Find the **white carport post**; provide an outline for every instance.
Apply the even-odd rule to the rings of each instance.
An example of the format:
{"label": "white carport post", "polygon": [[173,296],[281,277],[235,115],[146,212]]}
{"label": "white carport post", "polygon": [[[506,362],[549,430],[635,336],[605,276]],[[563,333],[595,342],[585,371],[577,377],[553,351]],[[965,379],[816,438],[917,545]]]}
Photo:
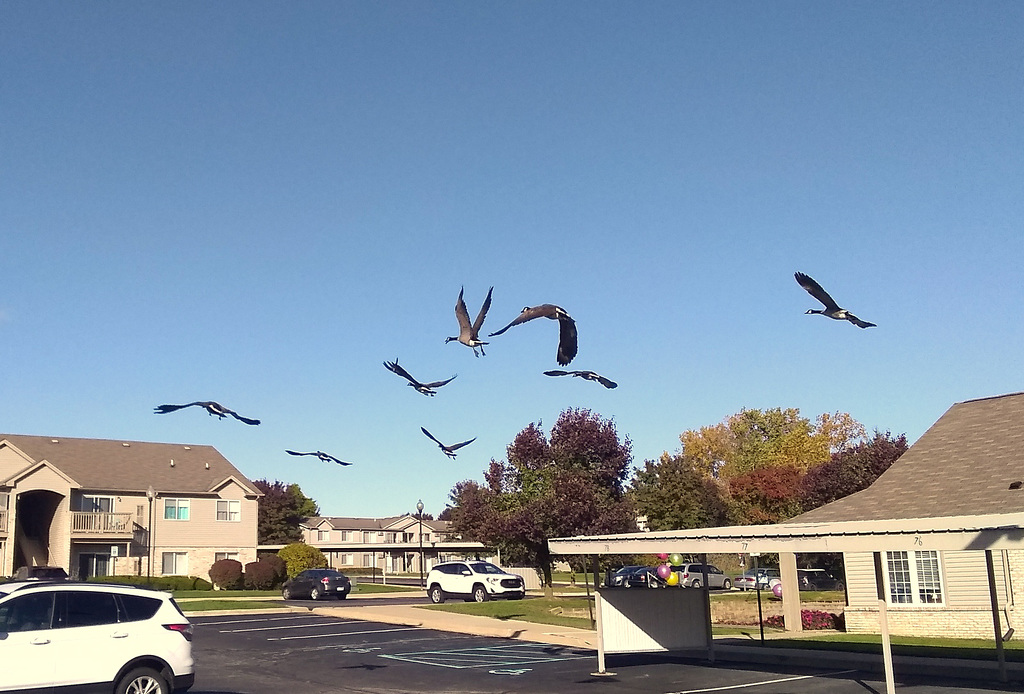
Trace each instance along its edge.
{"label": "white carport post", "polygon": [[1000,622],[998,598],[992,555],[992,550],[986,549],[985,555],[990,598],[995,636],[995,640],[999,672],[1001,682],[1008,682],[1008,677],[1003,642],[1003,636]]}
{"label": "white carport post", "polygon": [[890,638],[887,619],[887,608],[883,578],[883,568],[881,552],[873,551],[875,574],[875,579],[879,613],[879,622],[882,644],[884,670],[886,681],[886,694],[895,694],[894,678]]}

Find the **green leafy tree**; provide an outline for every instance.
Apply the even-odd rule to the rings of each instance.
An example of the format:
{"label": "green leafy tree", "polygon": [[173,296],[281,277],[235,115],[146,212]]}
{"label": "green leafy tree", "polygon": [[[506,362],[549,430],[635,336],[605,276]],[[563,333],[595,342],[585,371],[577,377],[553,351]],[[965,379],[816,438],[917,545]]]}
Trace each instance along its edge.
{"label": "green leafy tree", "polygon": [[304,570],[329,567],[326,556],[317,548],[301,542],[295,542],[281,549],[278,554],[285,562],[288,577],[293,578]]}
{"label": "green leafy tree", "polygon": [[279,481],[270,482],[264,479],[254,480],[254,484],[264,495],[259,501],[257,529],[259,544],[281,544],[297,541],[302,538],[300,523],[310,517],[319,515],[319,508],[315,501],[305,495],[298,484],[290,484]]}
{"label": "green leafy tree", "polygon": [[548,545],[548,538],[606,532],[624,532],[635,528],[635,513],[624,491],[632,457],[630,439],[620,441],[614,423],[584,409],[569,409],[562,412],[552,429],[549,440],[538,424],[531,424],[519,433],[507,449],[507,462],[492,461],[485,475],[485,486],[472,481],[460,482],[452,491],[451,532],[469,540],[477,540],[500,549],[507,561],[527,563],[539,568],[550,593],[552,557]]}
{"label": "green leafy tree", "polygon": [[647,460],[643,469],[637,471],[632,482],[631,493],[637,512],[647,517],[648,527],[652,530],[665,530],[720,526],[729,523],[729,497],[727,488],[720,482],[695,469],[681,456],[671,456],[665,453],[658,462]]}

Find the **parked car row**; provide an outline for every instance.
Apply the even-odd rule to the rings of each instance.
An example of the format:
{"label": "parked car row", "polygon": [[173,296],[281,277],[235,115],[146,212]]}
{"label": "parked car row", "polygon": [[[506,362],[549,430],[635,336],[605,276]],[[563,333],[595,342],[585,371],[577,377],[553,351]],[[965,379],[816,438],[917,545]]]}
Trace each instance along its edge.
{"label": "parked car row", "polygon": [[[708,563],[707,568],[708,588],[730,590],[734,587],[742,591],[759,589],[770,590],[782,582],[780,571],[774,568],[762,568],[747,571],[731,580],[722,570]],[[606,586],[619,588],[646,587],[654,588],[667,587],[666,581],[658,575],[656,568],[636,565],[624,567],[613,573],[606,581]],[[845,587],[843,583],[822,569],[797,569],[799,590],[828,591],[835,590],[842,591]],[[687,563],[673,568],[679,579],[678,583],[679,587],[702,588],[704,579],[704,565],[697,563]]]}

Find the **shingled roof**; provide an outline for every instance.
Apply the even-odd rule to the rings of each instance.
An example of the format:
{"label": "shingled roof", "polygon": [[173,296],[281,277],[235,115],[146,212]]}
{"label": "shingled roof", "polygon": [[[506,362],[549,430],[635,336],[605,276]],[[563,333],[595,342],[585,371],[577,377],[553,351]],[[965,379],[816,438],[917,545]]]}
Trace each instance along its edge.
{"label": "shingled roof", "polygon": [[926,431],[917,442],[868,488],[786,521],[795,523],[922,518],[1024,512],[1024,484],[1013,490],[1010,484],[1024,482],[1024,392],[956,403]]}
{"label": "shingled roof", "polygon": [[159,443],[131,441],[0,434],[0,445],[10,444],[33,460],[17,471],[8,471],[0,485],[38,463],[47,462],[85,489],[131,492],[144,491],[151,485],[162,493],[211,493],[232,478],[254,495],[260,494],[259,490],[231,463],[213,447],[208,445]]}

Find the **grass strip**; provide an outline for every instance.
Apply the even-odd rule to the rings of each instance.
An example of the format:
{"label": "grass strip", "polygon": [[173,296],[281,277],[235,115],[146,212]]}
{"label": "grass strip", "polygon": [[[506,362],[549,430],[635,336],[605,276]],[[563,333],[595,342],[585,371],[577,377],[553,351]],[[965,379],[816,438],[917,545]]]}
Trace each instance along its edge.
{"label": "grass strip", "polygon": [[550,625],[586,629],[592,629],[586,601],[574,598],[532,598],[523,600],[498,600],[481,603],[454,602],[437,605],[416,606],[421,608],[487,617],[499,620],[517,620]]}

